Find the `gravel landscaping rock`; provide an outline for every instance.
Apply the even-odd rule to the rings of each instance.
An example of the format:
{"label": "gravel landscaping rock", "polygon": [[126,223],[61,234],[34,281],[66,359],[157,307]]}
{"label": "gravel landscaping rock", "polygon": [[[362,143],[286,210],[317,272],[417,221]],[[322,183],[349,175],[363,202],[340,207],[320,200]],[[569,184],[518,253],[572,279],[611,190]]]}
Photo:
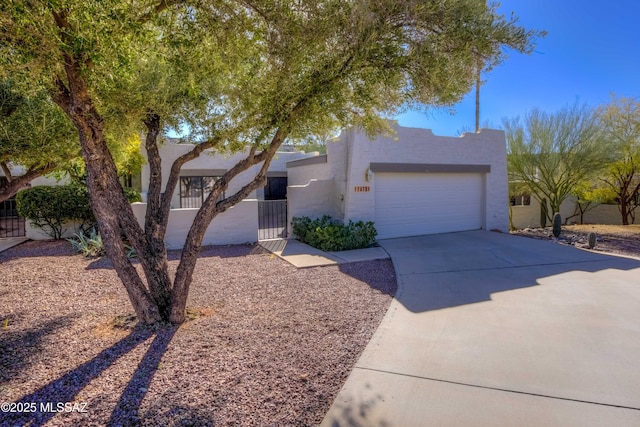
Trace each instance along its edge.
{"label": "gravel landscaping rock", "polygon": [[[195,272],[189,302],[192,320],[178,327],[170,326],[154,329],[133,327],[131,308],[124,289],[107,259],[86,259],[73,253],[69,243],[64,242],[28,242],[0,254],[0,401],[13,402],[13,409],[36,409],[35,413],[0,412],[0,425],[21,425],[74,426],[78,425],[151,426],[305,426],[318,425],[386,311],[397,286],[390,260],[298,270],[256,246],[204,247]],[[172,253],[171,268],[176,266],[179,253]]]}
{"label": "gravel landscaping rock", "polygon": [[544,240],[548,240],[559,244],[575,246],[584,249],[588,249],[588,233],[595,232],[597,236],[597,243],[593,250],[608,253],[636,257],[640,257],[640,225],[630,225],[626,226],[618,225],[607,225],[585,224],[583,225],[571,225],[563,226],[560,236],[556,239],[553,235],[551,227],[541,228],[528,228],[511,232],[512,234],[517,235]]}

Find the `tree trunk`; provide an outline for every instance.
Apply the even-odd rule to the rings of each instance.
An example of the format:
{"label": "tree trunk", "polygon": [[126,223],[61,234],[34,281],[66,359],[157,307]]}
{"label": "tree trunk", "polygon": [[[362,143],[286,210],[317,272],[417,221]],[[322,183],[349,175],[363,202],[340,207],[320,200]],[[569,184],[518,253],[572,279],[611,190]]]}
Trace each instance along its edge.
{"label": "tree trunk", "polygon": [[57,90],[53,95],[54,100],[70,118],[78,130],[80,143],[87,173],[87,184],[90,202],[99,228],[106,252],[125,288],[139,321],[149,324],[162,320],[159,310],[149,294],[136,270],[127,257],[122,240],[120,224],[130,229],[138,225],[130,223],[135,219],[129,203],[119,182],[115,165],[107,146],[104,136],[104,121],[94,106],[80,72],[81,66],[77,58],[64,54],[65,68],[68,86],[60,80],[57,81]]}
{"label": "tree trunk", "polygon": [[627,200],[625,196],[621,196],[623,197],[620,197],[620,204],[619,208],[621,213],[622,219],[622,224],[625,225],[629,225],[629,218],[628,205]]}
{"label": "tree trunk", "polygon": [[20,190],[27,187],[32,180],[49,172],[54,169],[52,165],[47,165],[47,166],[35,169],[28,170],[25,174],[15,177],[7,177],[8,181],[6,185],[0,188],[0,202],[4,201],[14,196]]}
{"label": "tree trunk", "polygon": [[[181,165],[199,156],[205,149],[213,147],[221,141],[215,139],[197,145],[193,150],[174,161],[164,193],[161,189],[162,183],[161,161],[157,146],[157,139],[161,129],[160,117],[150,112],[144,122],[149,132],[145,141],[151,173],[144,232],[140,227],[118,179],[115,165],[105,141],[103,120],[94,105],[81,72],[85,65],[81,57],[63,53],[66,81],[56,80],[57,89],[53,94],[53,99],[63,110],[78,129],[82,154],[86,167],[89,198],[105,247],[106,252],[125,287],[139,322],[150,324],[168,320],[174,323],[182,323],[186,316],[186,303],[194,269],[205,232],[214,217],[244,199],[254,190],[265,182],[268,168],[270,163],[289,130],[289,122],[305,104],[304,100],[300,101],[289,114],[289,118],[279,125],[273,124],[276,131],[268,147],[256,155],[256,146],[251,149],[248,157],[231,168],[215,183],[212,191],[197,214],[189,232],[173,284],[168,273],[167,253],[164,241],[170,210],[170,201],[178,181]],[[235,194],[219,202],[218,197],[228,186],[229,181],[252,166],[261,163],[261,168],[256,177]],[[137,251],[146,279],[146,285],[127,257],[122,239],[122,231]],[[54,14],[54,18],[61,30],[62,40],[67,39],[65,30],[69,25],[64,14]]]}
{"label": "tree trunk", "polygon": [[546,227],[546,226],[548,219],[548,211],[547,200],[548,199],[544,198],[540,201],[540,227],[542,228]]}
{"label": "tree trunk", "polygon": [[161,209],[161,190],[162,180],[161,161],[158,150],[157,142],[161,129],[161,120],[157,114],[150,113],[144,122],[147,129],[147,134],[145,140],[145,146],[151,173],[147,198],[147,208],[145,219],[143,255],[140,259],[147,279],[150,293],[159,310],[161,316],[164,321],[169,321],[171,309],[171,295],[172,285],[168,270],[168,260],[166,248],[164,241],[167,220],[170,211]]}
{"label": "tree trunk", "polygon": [[[214,185],[213,191],[209,195],[198,212],[188,234],[174,281],[171,306],[171,322],[180,323],[184,321],[186,313],[186,302],[194,270],[204,234],[208,226],[215,217],[248,196],[250,192],[265,184],[267,170],[278,148],[285,139],[285,133],[280,128],[273,138],[268,148],[256,156],[254,147],[248,157],[234,166],[221,177]],[[253,180],[232,196],[220,202],[216,201],[218,197],[227,187],[230,180],[251,166],[262,162],[262,167]]]}

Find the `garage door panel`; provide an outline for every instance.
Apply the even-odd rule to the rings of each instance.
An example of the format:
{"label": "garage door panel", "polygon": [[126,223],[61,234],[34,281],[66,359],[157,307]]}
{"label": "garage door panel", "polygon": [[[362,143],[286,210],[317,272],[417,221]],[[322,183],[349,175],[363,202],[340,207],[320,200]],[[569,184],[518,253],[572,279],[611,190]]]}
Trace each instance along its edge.
{"label": "garage door panel", "polygon": [[481,228],[483,220],[483,179],[481,174],[452,174],[376,173],[375,178],[375,196],[376,226],[380,238],[387,238],[477,229]]}

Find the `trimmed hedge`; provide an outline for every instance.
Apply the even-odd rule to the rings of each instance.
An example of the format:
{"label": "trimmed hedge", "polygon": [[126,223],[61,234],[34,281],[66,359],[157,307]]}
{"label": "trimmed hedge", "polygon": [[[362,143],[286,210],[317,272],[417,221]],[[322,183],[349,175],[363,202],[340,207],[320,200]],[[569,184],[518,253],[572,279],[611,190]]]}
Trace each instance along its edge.
{"label": "trimmed hedge", "polygon": [[374,246],[376,242],[375,238],[377,233],[373,222],[351,221],[346,225],[326,215],[321,218],[313,220],[308,217],[294,217],[292,220],[292,226],[293,232],[299,240],[314,247],[324,251],[337,251],[366,248]]}
{"label": "trimmed hedge", "polygon": [[[38,186],[20,191],[16,197],[16,204],[19,215],[30,220],[33,226],[40,228],[54,239],[60,239],[64,233],[66,223],[71,222],[80,223],[80,228],[86,228],[94,226],[96,221],[89,203],[87,188],[79,185],[67,185],[63,186]],[[125,193],[130,202],[141,201],[140,194],[134,189],[126,188]]]}

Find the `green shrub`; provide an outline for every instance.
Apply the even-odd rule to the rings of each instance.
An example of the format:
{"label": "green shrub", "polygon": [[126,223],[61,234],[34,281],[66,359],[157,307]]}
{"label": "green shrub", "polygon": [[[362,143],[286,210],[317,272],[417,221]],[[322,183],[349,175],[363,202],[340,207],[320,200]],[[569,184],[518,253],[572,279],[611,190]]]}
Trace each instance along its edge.
{"label": "green shrub", "polygon": [[128,187],[124,187],[124,191],[127,198],[130,203],[141,202],[142,202],[142,198],[140,192],[133,188]]}
{"label": "green shrub", "polygon": [[76,186],[38,186],[20,191],[16,197],[16,204],[19,215],[30,220],[34,226],[40,228],[54,239],[60,239],[65,231],[65,224],[70,221],[86,217],[89,210],[88,200]]}
{"label": "green shrub", "polygon": [[[95,226],[96,221],[89,203],[87,188],[75,184],[62,186],[38,186],[20,191],[16,197],[16,204],[19,215],[30,220],[33,225],[41,229],[54,239],[60,239],[65,231],[65,225],[70,222],[79,223],[79,229],[86,230]],[[130,202],[141,201],[140,195],[136,190],[127,188],[125,194]]]}
{"label": "green shrub", "polygon": [[294,217],[292,220],[292,227],[294,235],[301,241],[324,251],[336,251],[366,248],[375,245],[375,239],[377,232],[373,222],[351,221],[346,225],[326,215],[323,217],[313,220],[308,217]]}

